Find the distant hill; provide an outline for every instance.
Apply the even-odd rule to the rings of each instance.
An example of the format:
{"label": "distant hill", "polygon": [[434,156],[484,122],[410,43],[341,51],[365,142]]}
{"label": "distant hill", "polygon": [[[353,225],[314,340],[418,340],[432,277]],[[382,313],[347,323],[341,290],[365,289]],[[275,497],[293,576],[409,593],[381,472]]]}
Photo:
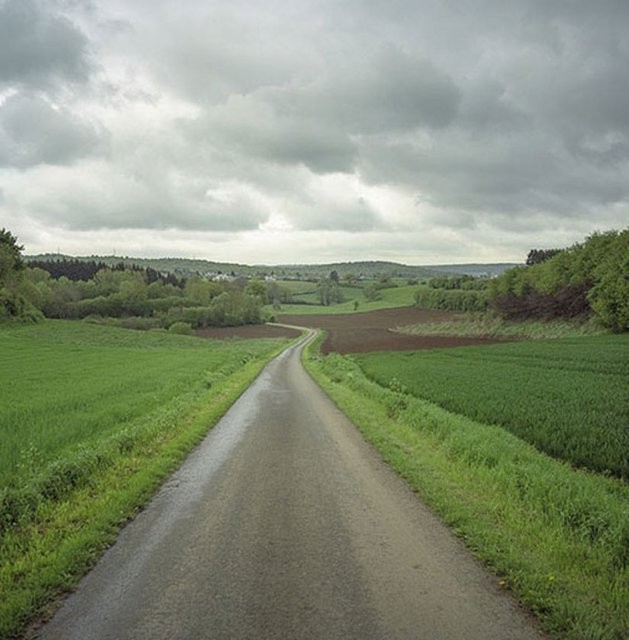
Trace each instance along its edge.
{"label": "distant hill", "polygon": [[111,266],[123,263],[127,265],[137,265],[144,268],[150,268],[163,273],[172,273],[180,277],[184,277],[195,274],[210,276],[221,274],[250,277],[261,277],[274,276],[280,279],[317,279],[329,275],[331,271],[336,271],[340,277],[350,274],[367,279],[384,277],[427,278],[439,275],[465,274],[477,276],[496,276],[516,264],[514,263],[434,265],[427,266],[417,265],[408,265],[384,261],[367,261],[320,264],[260,265],[247,265],[236,263],[226,263],[197,259],[175,258],[140,258],[113,256],[72,256],[60,254],[40,254],[24,256],[26,261],[73,259],[77,260],[99,262]]}
{"label": "distant hill", "polygon": [[471,275],[477,277],[493,277],[499,275],[508,269],[516,266],[520,266],[524,263],[496,263],[478,264],[473,263],[469,264],[437,265],[430,265],[429,268],[440,272],[455,275]]}

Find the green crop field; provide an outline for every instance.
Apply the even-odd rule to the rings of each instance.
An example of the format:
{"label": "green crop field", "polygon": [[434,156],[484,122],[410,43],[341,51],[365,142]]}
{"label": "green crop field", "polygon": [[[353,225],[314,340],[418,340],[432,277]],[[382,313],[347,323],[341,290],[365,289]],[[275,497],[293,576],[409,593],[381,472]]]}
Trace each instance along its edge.
{"label": "green crop field", "polygon": [[64,590],[69,589],[115,536],[118,527],[142,504],[246,388],[269,359],[289,340],[243,340],[215,341],[160,332],[141,332],[77,322],[47,321],[34,326],[0,326],[0,638],[9,637],[40,612]]}
{"label": "green crop field", "polygon": [[441,350],[400,353],[369,354],[354,356],[366,374],[381,385],[402,389],[417,397],[431,401],[451,411],[484,423],[500,425],[552,456],[589,469],[629,478],[629,335],[605,335],[600,336]]}
{"label": "green crop field", "polygon": [[51,323],[41,326],[0,330],[0,487],[15,481],[35,459],[37,467],[81,445],[90,445],[132,424],[134,420],[144,416],[194,388],[207,383],[217,371],[226,371],[268,351],[269,341],[228,342],[210,341],[161,333],[143,333],[78,323]]}

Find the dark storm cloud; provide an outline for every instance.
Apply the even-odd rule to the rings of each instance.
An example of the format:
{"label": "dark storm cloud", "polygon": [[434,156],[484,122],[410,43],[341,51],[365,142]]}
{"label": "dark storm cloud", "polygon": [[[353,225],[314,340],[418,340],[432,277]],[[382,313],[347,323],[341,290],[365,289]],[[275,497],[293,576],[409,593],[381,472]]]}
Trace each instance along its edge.
{"label": "dark storm cloud", "polygon": [[0,166],[10,166],[21,168],[42,164],[67,164],[105,148],[107,137],[103,131],[63,108],[55,108],[46,100],[41,97],[21,94],[16,94],[5,101],[0,107]]}
{"label": "dark storm cloud", "polygon": [[34,0],[6,0],[0,4],[0,83],[11,86],[32,86],[44,89],[54,83],[69,81],[74,82],[84,82],[89,75],[90,65],[87,52],[88,42],[85,36],[69,19],[54,12],[55,2]]}

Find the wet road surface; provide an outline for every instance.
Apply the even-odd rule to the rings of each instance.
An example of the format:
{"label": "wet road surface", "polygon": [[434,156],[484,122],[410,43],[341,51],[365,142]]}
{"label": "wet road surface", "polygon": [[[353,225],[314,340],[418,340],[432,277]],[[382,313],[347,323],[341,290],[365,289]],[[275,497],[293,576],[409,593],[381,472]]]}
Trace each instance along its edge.
{"label": "wet road surface", "polygon": [[46,640],[325,639],[525,640],[542,637],[531,620],[471,557],[466,550],[363,441],[356,430],[315,385],[299,363],[300,345],[292,347],[272,362],[140,515],[123,530],[118,540],[37,636]]}

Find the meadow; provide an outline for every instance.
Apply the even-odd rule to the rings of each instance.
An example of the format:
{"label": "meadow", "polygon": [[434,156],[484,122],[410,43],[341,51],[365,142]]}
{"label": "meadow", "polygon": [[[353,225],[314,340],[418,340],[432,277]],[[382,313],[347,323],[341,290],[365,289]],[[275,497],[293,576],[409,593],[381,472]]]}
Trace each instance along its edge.
{"label": "meadow", "polygon": [[[312,287],[310,291],[296,297],[310,304],[282,304],[280,310],[274,309],[270,306],[264,307],[269,314],[303,315],[338,314],[372,311],[414,305],[414,293],[418,290],[418,285],[401,285],[396,287],[384,288],[379,291],[381,298],[377,300],[368,300],[365,296],[362,287],[342,287],[344,301],[326,306],[318,304],[318,294],[314,290],[316,286],[311,283],[301,283]],[[305,286],[302,291],[309,291]]]}
{"label": "meadow", "polygon": [[480,422],[499,425],[553,457],[598,472],[608,473],[629,479],[629,435],[627,409],[629,405],[629,335],[604,335],[593,337],[527,342],[446,350],[361,355],[355,357],[366,375],[378,383],[432,402],[448,410]]}
{"label": "meadow", "polygon": [[56,595],[71,586],[114,537],[118,528],[147,499],[166,475],[172,471],[253,380],[267,361],[290,341],[281,339],[215,341],[161,332],[140,332],[79,322],[47,321],[34,325],[0,327],[0,638],[16,632],[32,616],[42,612]]}
{"label": "meadow", "polygon": [[[586,338],[576,341],[503,345],[411,354],[320,355],[320,342],[311,345],[304,358],[307,369],[386,461],[496,575],[497,584],[512,591],[523,605],[535,613],[551,638],[566,640],[625,640],[629,635],[629,490],[626,480],[578,468],[545,454],[496,423],[492,411],[499,412],[516,400],[520,412],[544,420],[539,400],[547,393],[551,400],[552,424],[566,413],[577,443],[583,436],[583,448],[601,449],[600,443],[583,424],[592,415],[604,412],[593,420],[599,430],[607,420],[614,425],[615,446],[603,446],[602,467],[611,468],[627,453],[619,417],[628,403],[618,384],[626,383],[626,336],[612,336],[615,340]],[[444,404],[451,396],[461,398],[464,407],[489,403],[491,409],[482,420],[449,410],[425,398],[429,391]],[[517,388],[540,377],[535,397]],[[583,417],[579,413],[574,395],[585,394]],[[379,383],[366,375],[362,368],[378,374]],[[548,358],[551,370],[546,376],[544,359]],[[603,392],[605,402],[596,397]]]}

